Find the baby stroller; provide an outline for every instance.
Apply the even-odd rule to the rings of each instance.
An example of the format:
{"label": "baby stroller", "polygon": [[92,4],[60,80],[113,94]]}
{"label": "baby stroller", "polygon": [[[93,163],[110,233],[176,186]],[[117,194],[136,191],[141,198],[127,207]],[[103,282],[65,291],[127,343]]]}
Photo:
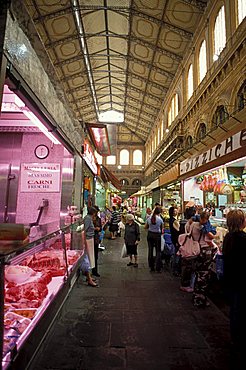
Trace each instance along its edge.
{"label": "baby stroller", "polygon": [[163,259],[166,266],[169,266],[171,262],[172,264],[173,257],[175,253],[175,248],[172,242],[171,237],[170,231],[166,229],[164,232],[164,249],[162,252],[162,259]]}

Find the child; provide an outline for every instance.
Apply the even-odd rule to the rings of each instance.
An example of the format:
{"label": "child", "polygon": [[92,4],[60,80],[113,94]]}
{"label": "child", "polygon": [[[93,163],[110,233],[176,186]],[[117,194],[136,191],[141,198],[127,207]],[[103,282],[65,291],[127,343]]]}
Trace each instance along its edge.
{"label": "child", "polygon": [[197,221],[200,222],[201,228],[201,233],[205,236],[204,239],[208,246],[217,248],[217,246],[214,242],[213,239],[215,238],[216,232],[216,228],[213,226],[211,224],[209,220],[209,213],[205,211],[202,211],[200,215],[196,215],[193,217],[192,218],[193,221]]}

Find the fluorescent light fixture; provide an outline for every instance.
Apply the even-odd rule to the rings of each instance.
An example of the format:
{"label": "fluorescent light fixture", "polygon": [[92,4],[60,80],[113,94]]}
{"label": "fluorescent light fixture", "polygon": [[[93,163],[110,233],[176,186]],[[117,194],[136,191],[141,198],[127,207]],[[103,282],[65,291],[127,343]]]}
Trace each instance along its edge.
{"label": "fluorescent light fixture", "polygon": [[46,136],[47,137],[55,144],[61,144],[55,137],[52,133],[48,131],[48,130],[43,124],[32,112],[27,110],[28,109],[22,109],[23,114],[28,118],[29,118],[31,122],[37,126]]}
{"label": "fluorescent light fixture", "polygon": [[120,123],[124,122],[124,114],[120,112],[112,110],[110,110],[99,114],[99,122],[105,122],[116,123]]}

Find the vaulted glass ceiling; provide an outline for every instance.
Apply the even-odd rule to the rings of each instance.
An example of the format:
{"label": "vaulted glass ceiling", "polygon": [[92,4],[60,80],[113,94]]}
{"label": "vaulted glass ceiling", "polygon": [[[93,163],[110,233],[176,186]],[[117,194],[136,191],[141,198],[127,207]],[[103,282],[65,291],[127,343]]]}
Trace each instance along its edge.
{"label": "vaulted glass ceiling", "polygon": [[147,139],[162,106],[174,77],[187,50],[206,6],[206,0],[71,0],[26,0],[25,4],[30,14],[59,79],[63,90],[70,105],[79,120],[90,123],[98,122],[100,114],[104,114],[108,111],[113,110],[123,115],[124,121],[118,131],[118,142],[129,142],[129,133],[140,143],[144,143]]}

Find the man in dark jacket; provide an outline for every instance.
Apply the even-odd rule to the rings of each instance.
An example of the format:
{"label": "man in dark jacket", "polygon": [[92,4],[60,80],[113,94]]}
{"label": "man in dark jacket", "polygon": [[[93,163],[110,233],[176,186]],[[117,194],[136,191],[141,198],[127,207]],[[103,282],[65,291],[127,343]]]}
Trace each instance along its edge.
{"label": "man in dark jacket", "polygon": [[[131,214],[127,214],[126,217],[126,221],[124,238],[127,250],[127,254],[130,258],[130,262],[126,266],[131,266],[138,267],[137,258],[137,247],[140,240],[140,231],[139,226],[134,220],[134,216]],[[133,258],[134,255],[134,263],[132,262]]]}

